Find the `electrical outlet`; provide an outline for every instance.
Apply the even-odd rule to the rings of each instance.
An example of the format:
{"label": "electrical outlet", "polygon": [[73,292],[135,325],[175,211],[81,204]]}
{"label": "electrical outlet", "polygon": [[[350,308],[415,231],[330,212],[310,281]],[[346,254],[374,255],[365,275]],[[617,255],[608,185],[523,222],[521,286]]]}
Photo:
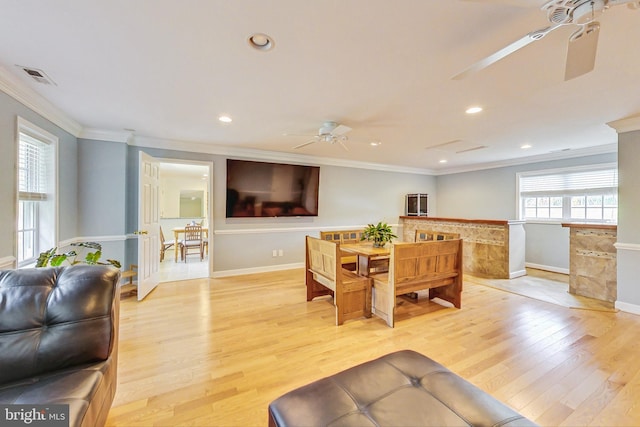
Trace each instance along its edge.
{"label": "electrical outlet", "polygon": [[278,255],[277,251],[278,250],[274,249],[272,251],[272,257],[277,257]]}
{"label": "electrical outlet", "polygon": [[284,254],[283,249],[279,249],[278,252],[278,256],[282,257]]}

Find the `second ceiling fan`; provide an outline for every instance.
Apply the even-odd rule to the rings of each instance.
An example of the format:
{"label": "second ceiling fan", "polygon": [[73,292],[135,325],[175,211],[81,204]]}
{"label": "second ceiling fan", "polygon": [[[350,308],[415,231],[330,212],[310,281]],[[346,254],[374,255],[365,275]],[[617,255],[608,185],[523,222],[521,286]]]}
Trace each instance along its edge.
{"label": "second ceiling fan", "polygon": [[545,3],[541,8],[547,12],[547,17],[551,25],[531,32],[514,42],[472,65],[451,78],[455,80],[460,80],[475,72],[479,71],[502,59],[533,42],[539,40],[557,28],[567,25],[576,25],[580,27],[570,36],[567,54],[567,59],[565,71],[565,80],[569,80],[592,71],[594,67],[600,23],[595,20],[601,13],[610,7],[625,4],[632,9],[640,9],[640,1],[634,0],[553,0]]}
{"label": "second ceiling fan", "polygon": [[348,152],[348,148],[345,143],[348,139],[345,134],[352,130],[351,128],[333,121],[325,121],[319,129],[317,135],[307,135],[309,136],[313,136],[313,139],[293,147],[295,150],[317,142],[324,142],[334,144],[337,142]]}

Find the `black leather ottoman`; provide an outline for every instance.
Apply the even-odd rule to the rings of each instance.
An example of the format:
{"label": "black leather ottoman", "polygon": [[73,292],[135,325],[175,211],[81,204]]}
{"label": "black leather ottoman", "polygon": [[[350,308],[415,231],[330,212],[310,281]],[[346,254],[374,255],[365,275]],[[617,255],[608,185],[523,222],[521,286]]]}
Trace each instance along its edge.
{"label": "black leather ottoman", "polygon": [[269,405],[269,425],[281,427],[322,426],[413,426],[535,426],[536,424],[436,362],[414,351],[405,350],[390,354],[354,367],[294,390],[278,398]]}

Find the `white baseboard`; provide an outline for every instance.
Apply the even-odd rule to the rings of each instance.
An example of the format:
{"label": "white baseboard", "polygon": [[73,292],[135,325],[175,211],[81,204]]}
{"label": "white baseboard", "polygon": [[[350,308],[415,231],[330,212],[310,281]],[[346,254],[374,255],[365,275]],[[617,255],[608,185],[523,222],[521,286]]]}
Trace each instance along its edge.
{"label": "white baseboard", "polygon": [[521,270],[512,272],[509,273],[509,279],[511,279],[519,277],[524,276],[527,274],[526,269]]}
{"label": "white baseboard", "polygon": [[304,268],[305,264],[303,263],[293,263],[291,264],[285,264],[269,266],[250,268],[233,270],[217,271],[212,274],[211,278],[218,278],[250,274],[269,272],[279,271],[292,269],[299,268]]}
{"label": "white baseboard", "polygon": [[632,304],[627,303],[619,301],[615,301],[615,308],[620,310],[621,311],[627,312],[633,314],[640,315],[640,305]]}
{"label": "white baseboard", "polygon": [[567,268],[561,268],[553,266],[544,265],[526,262],[525,265],[527,267],[542,270],[547,271],[564,274],[570,274],[569,269]]}

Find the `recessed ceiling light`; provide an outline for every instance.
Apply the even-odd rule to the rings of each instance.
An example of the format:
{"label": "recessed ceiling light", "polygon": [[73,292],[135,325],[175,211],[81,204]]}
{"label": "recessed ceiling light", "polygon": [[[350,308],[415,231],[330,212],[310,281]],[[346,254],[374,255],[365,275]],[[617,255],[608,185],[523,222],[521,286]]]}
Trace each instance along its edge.
{"label": "recessed ceiling light", "polygon": [[250,46],[257,50],[266,51],[271,50],[275,44],[273,39],[269,36],[265,34],[261,33],[256,33],[251,35],[247,40]]}
{"label": "recessed ceiling light", "polygon": [[371,141],[370,144],[370,146],[376,147],[381,145],[381,142],[379,141]]}
{"label": "recessed ceiling light", "polygon": [[448,162],[448,160],[444,159],[440,160],[439,159],[439,163],[442,163],[443,164]]}
{"label": "recessed ceiling light", "polygon": [[530,144],[525,144],[521,146],[521,149],[528,149],[532,147]]}
{"label": "recessed ceiling light", "polygon": [[218,118],[218,120],[224,123],[228,123],[232,122],[232,118],[230,116],[224,115],[220,115]]}
{"label": "recessed ceiling light", "polygon": [[470,107],[466,110],[464,111],[468,114],[475,114],[480,112],[483,110],[482,107],[478,106],[472,106],[474,107]]}

